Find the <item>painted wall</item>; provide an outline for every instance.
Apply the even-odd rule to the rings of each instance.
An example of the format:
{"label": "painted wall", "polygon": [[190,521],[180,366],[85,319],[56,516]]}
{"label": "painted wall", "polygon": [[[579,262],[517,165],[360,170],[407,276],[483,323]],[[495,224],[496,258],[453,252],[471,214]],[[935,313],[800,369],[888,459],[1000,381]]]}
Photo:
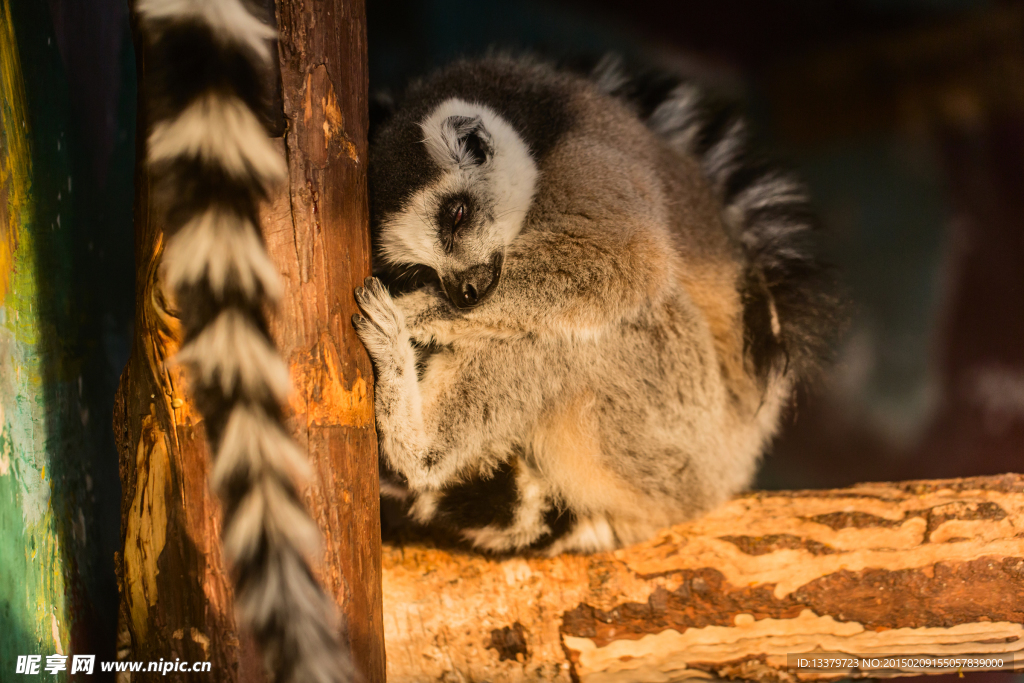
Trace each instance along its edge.
{"label": "painted wall", "polygon": [[[17,655],[94,654],[101,660],[115,657],[117,596],[112,557],[118,546],[120,489],[110,420],[116,381],[127,355],[134,286],[131,221],[134,126],[134,63],[124,3],[21,0],[0,0],[0,681],[13,679]],[[44,675],[37,680],[66,680],[66,674]],[[80,680],[103,680],[97,675]]]}

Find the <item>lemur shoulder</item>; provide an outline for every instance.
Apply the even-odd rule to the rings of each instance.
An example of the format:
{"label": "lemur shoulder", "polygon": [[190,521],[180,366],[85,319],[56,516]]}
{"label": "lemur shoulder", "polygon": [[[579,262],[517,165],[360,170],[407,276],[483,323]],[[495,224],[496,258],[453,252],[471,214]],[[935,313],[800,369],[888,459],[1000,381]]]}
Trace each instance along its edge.
{"label": "lemur shoulder", "polygon": [[630,77],[609,60],[585,77],[531,59],[497,57],[457,62],[412,87],[370,139],[371,216],[376,258],[385,281],[426,273],[434,283],[393,294],[375,277],[355,293],[363,313],[353,321],[375,364],[377,424],[386,476],[381,490],[403,502],[416,522],[446,526],[477,548],[499,552],[599,551],[645,539],[661,527],[699,516],[749,484],[798,382],[825,356],[834,332],[835,299],[808,239],[814,226],[805,190],[797,180],[752,156],[743,121],[681,80]]}

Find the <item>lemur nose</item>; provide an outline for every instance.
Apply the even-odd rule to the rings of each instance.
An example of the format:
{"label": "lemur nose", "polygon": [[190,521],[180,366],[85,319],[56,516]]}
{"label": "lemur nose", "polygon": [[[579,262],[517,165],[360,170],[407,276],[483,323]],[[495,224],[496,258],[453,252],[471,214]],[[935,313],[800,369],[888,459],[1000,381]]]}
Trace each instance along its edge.
{"label": "lemur nose", "polygon": [[475,266],[459,274],[453,279],[442,283],[450,299],[458,308],[463,309],[473,308],[486,299],[496,284],[501,273],[502,259],[500,255],[492,259],[491,263]]}
{"label": "lemur nose", "polygon": [[461,274],[457,279],[453,300],[458,308],[471,308],[479,304],[489,292],[497,278],[497,274],[493,272],[490,265],[481,265],[470,269]]}
{"label": "lemur nose", "polygon": [[475,285],[470,282],[464,282],[461,289],[460,296],[461,294],[462,303],[468,306],[472,306],[477,304],[479,300],[478,291]]}

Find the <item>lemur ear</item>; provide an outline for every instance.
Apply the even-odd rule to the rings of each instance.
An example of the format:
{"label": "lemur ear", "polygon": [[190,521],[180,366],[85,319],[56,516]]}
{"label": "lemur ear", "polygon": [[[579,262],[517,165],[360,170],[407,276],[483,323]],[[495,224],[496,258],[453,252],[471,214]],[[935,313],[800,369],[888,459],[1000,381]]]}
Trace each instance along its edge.
{"label": "lemur ear", "polygon": [[442,137],[454,162],[461,167],[476,165],[481,165],[490,159],[493,155],[492,137],[485,127],[480,116],[469,117],[465,116],[449,116],[442,124]]}

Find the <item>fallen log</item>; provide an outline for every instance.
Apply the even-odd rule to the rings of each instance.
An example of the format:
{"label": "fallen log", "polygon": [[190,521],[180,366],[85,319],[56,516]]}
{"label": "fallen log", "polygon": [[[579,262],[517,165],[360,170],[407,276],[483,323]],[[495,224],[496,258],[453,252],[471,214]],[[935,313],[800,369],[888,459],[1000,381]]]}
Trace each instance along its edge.
{"label": "fallen log", "polygon": [[[787,654],[829,652],[862,655],[995,655],[1010,667],[1013,654],[1024,661],[1024,475],[1007,475],[966,479],[863,484],[840,490],[751,493],[694,522],[668,529],[648,542],[608,554],[498,559],[421,545],[385,546],[383,561],[384,623],[389,683],[472,680],[496,683],[527,681],[638,682],[737,677],[757,681],[829,680],[849,677],[849,671],[804,672],[787,667]],[[864,669],[851,675],[888,675]]]}

